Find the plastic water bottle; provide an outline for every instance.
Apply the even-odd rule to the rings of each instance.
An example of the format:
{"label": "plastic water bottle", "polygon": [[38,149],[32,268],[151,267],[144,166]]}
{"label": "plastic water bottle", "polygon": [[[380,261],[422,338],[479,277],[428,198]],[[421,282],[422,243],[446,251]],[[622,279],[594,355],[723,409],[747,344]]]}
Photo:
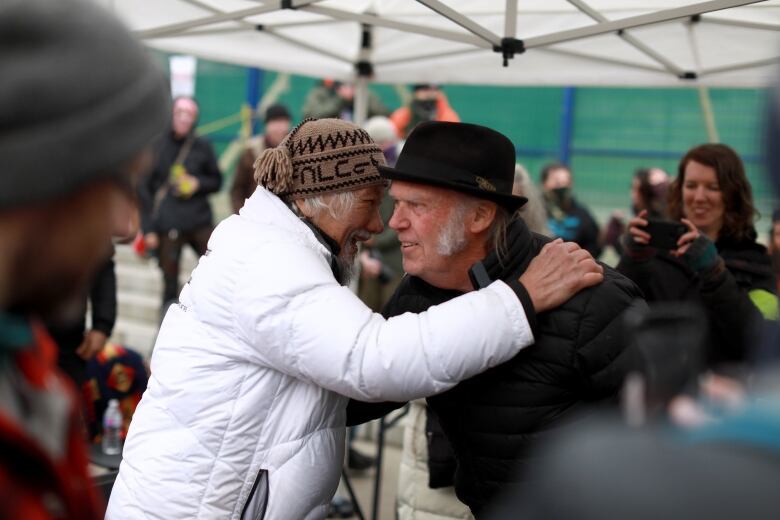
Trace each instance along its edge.
{"label": "plastic water bottle", "polygon": [[102,450],[105,454],[112,455],[118,455],[121,451],[121,443],[120,436],[123,420],[122,414],[119,408],[119,403],[117,399],[111,399],[105,412],[103,418]]}

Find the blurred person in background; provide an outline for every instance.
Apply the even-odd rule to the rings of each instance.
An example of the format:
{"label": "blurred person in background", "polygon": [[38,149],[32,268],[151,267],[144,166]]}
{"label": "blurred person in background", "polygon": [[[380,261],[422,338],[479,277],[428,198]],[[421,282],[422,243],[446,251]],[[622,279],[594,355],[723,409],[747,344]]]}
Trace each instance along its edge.
{"label": "blurred person in background", "polygon": [[[614,399],[626,375],[629,361],[620,333],[623,314],[632,308],[645,306],[636,285],[610,268],[604,268],[604,282],[574,296],[559,307],[534,316],[534,345],[503,364],[458,384],[452,389],[427,398],[429,408],[440,422],[441,432],[452,447],[456,463],[445,464],[441,456],[450,446],[440,443],[432,422],[428,421],[428,482],[400,483],[409,501],[400,508],[405,517],[414,517],[414,509],[435,513],[442,495],[419,493],[421,486],[440,487],[454,484],[457,496],[477,518],[499,493],[522,488],[524,481],[515,478],[515,466],[533,460],[535,442],[549,432],[561,428],[579,412]],[[533,233],[515,213],[527,200],[512,194],[515,171],[515,146],[504,135],[485,127],[465,123],[429,122],[418,125],[408,137],[395,168],[381,167],[381,171],[392,181],[390,192],[396,207],[389,224],[399,235],[406,275],[383,312],[386,317],[424,311],[497,280],[512,280],[523,274],[529,264],[539,259],[555,241]],[[358,423],[384,414],[393,403],[373,405],[351,401],[347,421]],[[588,252],[570,243],[583,258],[592,258]],[[413,419],[421,422],[423,414],[415,407]],[[411,472],[410,478],[424,478],[424,474]],[[412,437],[408,450],[419,446]],[[566,276],[565,271],[556,271],[554,278]]]}
{"label": "blurred person in background", "polygon": [[201,258],[177,304],[168,309],[153,351],[150,382],[131,423],[118,476],[109,501],[107,518],[147,518],[150,514],[166,518],[323,518],[337,487],[344,457],[347,398],[404,400],[434,394],[511,357],[534,340],[529,319],[602,279],[601,269],[584,251],[572,252],[573,244],[552,243],[518,280],[497,281],[418,316],[410,314],[387,320],[368,309],[346,286],[360,243],[383,228],[378,210],[385,184],[377,168],[385,163],[381,151],[363,129],[341,119],[303,120],[276,148],[265,150],[256,163],[258,187],[239,213],[219,223],[209,242],[209,253]]}
{"label": "blurred person in background", "polygon": [[[107,257],[93,275],[91,281],[82,290],[79,310],[77,316],[59,320],[55,318],[48,320],[45,326],[59,348],[58,365],[73,381],[85,399],[85,405],[89,404],[86,398],[87,390],[84,386],[87,381],[86,370],[87,362],[103,349],[112,333],[116,319],[117,305],[115,264],[113,257],[113,246],[111,246]],[[86,317],[88,303],[90,311],[90,329],[86,329]]]}
{"label": "blurred person in background", "polygon": [[780,210],[773,210],[772,219],[772,223],[769,231],[768,242],[768,252],[772,260],[772,265],[775,276],[778,282],[778,294],[780,294]]}
{"label": "blurred person in background", "polygon": [[664,170],[654,167],[652,168],[642,168],[636,171],[632,183],[630,192],[633,215],[637,215],[641,210],[647,210],[647,214],[648,218],[664,218],[667,214],[667,194],[671,181],[668,174]]}
{"label": "blurred person in background", "polygon": [[512,190],[513,195],[526,197],[529,201],[520,208],[519,214],[533,233],[550,236],[551,232],[547,224],[547,219],[544,200],[540,192],[533,182],[528,172],[523,165],[517,163],[515,166],[515,175]]}
{"label": "blurred person in background", "polygon": [[[380,214],[385,227],[382,232],[363,243],[359,259],[361,265],[358,295],[374,312],[379,312],[393,293],[403,274],[400,246],[396,233],[387,226],[393,210],[393,199],[385,191],[380,206]],[[364,128],[380,148],[388,165],[394,165],[397,159],[399,147],[399,140],[396,135],[394,126],[386,116],[374,116],[367,121]]]}
{"label": "blurred person in background", "polygon": [[264,133],[250,138],[246,143],[246,147],[240,157],[235,169],[230,195],[233,213],[237,213],[256,188],[257,184],[254,178],[254,163],[258,156],[266,149],[276,147],[289,132],[291,127],[291,116],[287,108],[281,104],[273,104],[266,109],[264,120]]}
{"label": "blurred person in background", "polygon": [[777,493],[777,483],[780,478],[780,389],[776,363],[773,370],[766,370],[747,390],[734,380],[710,375],[701,379],[698,399],[682,394],[671,405],[665,420],[632,428],[613,417],[603,417],[557,437],[543,447],[542,456],[527,469],[536,476],[534,483],[521,493],[505,496],[487,517],[491,520],[593,520],[627,518],[638,520],[687,520],[701,517],[712,520],[780,518],[780,500]]}
{"label": "blurred person in background", "polygon": [[541,172],[540,178],[548,219],[548,226],[553,236],[562,238],[567,241],[573,241],[588,251],[596,258],[600,256],[602,248],[600,243],[599,228],[595,219],[587,208],[575,199],[573,192],[573,180],[572,173],[569,167],[561,163],[551,163],[544,166]]}
{"label": "blurred person in background", "polygon": [[87,362],[85,372],[87,379],[86,391],[87,407],[85,415],[88,439],[95,444],[100,443],[103,432],[103,416],[111,399],[117,399],[123,422],[120,433],[121,438],[125,438],[131,420],[148,382],[148,369],[145,361],[139,353],[130,348],[108,341],[104,348]]}
{"label": "blurred person in background", "polygon": [[83,311],[83,295],[94,275],[109,255],[112,235],[127,236],[134,207],[135,186],[140,173],[152,163],[146,145],[163,130],[171,102],[166,81],[142,48],[112,16],[88,1],[9,0],[0,7],[0,112],[3,116],[0,150],[4,171],[0,179],[0,518],[97,519],[101,514],[88,476],[86,450],[74,387],[56,367],[57,348],[42,326],[42,320],[78,319]]}
{"label": "blurred person in background", "polygon": [[[671,180],[666,172],[659,168],[654,167],[650,168],[641,168],[636,171],[632,180],[630,191],[631,206],[632,216],[636,216],[643,210],[648,210],[647,218],[662,219],[666,218],[667,212],[667,193]],[[619,256],[623,254],[623,247],[622,240],[627,228],[623,211],[618,210],[613,212],[605,228],[604,245],[612,247]]]}
{"label": "blurred person in background", "polygon": [[425,83],[412,85],[412,96],[409,105],[397,109],[390,115],[390,119],[396,128],[399,138],[404,139],[420,122],[431,121],[459,122],[460,118],[451,106],[444,92],[435,84]]}
{"label": "blurred person in background", "polygon": [[617,269],[636,282],[649,302],[692,301],[702,305],[709,319],[708,364],[745,361],[755,337],[751,335],[761,323],[762,318],[776,319],[778,309],[775,278],[766,248],[756,242],[757,235],[753,224],[756,213],[752,197],[752,191],[740,158],[730,147],[720,144],[704,144],[690,149],[679,163],[677,177],[670,186],[668,208],[670,218],[685,224],[687,231],[677,240],[677,248],[669,251],[649,246],[651,236],[645,229],[649,211],[644,209],[630,221],[625,243],[625,251]]}
{"label": "blurred person in background", "polygon": [[179,273],[182,248],[186,243],[200,256],[205,253],[209,236],[213,229],[213,217],[208,195],[221,189],[222,178],[211,142],[194,134],[199,111],[196,101],[189,97],[180,97],[174,100],[170,130],[159,139],[155,147],[156,164],[151,172],[141,183],[139,191],[141,203],[141,226],[147,251],[156,251],[163,278],[162,311],[177,298],[179,291]]}
{"label": "blurred person in background", "polygon": [[[307,95],[302,110],[303,118],[338,118],[349,121],[354,120],[354,104],[355,88],[352,83],[328,79],[324,79],[321,83],[312,88]],[[367,116],[388,115],[389,111],[374,92],[368,89],[368,107]]]}

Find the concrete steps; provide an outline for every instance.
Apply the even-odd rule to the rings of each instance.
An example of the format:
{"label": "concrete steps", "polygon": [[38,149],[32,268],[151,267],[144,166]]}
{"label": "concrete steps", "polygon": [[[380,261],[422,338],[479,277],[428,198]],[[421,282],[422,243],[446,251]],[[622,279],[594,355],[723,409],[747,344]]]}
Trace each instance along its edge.
{"label": "concrete steps", "polygon": [[[155,259],[147,259],[138,257],[129,245],[117,245],[115,255],[117,286],[117,301],[118,305],[117,320],[111,340],[134,349],[140,353],[148,360],[150,356],[159,327],[160,311],[162,300],[162,275]],[[180,282],[185,284],[197,262],[197,257],[190,247],[185,247],[182,254]]]}
{"label": "concrete steps", "polygon": [[140,354],[148,361],[150,359],[155,340],[159,329],[155,319],[154,323],[143,321],[121,318],[117,319],[112,337],[112,341],[132,348]]}

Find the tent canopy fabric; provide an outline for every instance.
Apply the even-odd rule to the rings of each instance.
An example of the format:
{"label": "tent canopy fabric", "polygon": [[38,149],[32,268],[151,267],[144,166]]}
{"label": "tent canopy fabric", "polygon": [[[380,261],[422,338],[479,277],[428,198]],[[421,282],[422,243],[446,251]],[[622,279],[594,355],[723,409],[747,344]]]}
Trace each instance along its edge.
{"label": "tent canopy fabric", "polygon": [[299,0],[270,1],[228,0],[93,0],[113,10],[148,46],[169,52],[190,54],[213,60],[311,76],[347,80],[371,72],[371,81],[386,83],[425,82],[508,85],[687,86],[762,87],[773,82],[780,57],[780,0],[712,0],[706,1],[660,0]]}

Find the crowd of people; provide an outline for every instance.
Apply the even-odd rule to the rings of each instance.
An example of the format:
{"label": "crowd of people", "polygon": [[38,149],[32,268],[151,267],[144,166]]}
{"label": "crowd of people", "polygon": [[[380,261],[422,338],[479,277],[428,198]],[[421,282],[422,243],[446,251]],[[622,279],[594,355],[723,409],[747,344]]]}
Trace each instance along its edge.
{"label": "crowd of people", "polygon": [[[209,199],[224,183],[214,149],[196,130],[200,108],[193,97],[171,98],[164,75],[130,34],[108,13],[84,0],[25,0],[0,8],[0,113],[6,115],[0,145],[7,169],[0,182],[0,518],[197,518],[274,519],[325,518],[331,509],[348,451],[347,429],[410,403],[399,489],[398,518],[690,518],[773,518],[780,515],[774,484],[780,474],[780,391],[765,371],[780,358],[776,269],[780,263],[780,218],[773,218],[766,247],[759,243],[752,189],[739,155],[726,144],[697,145],[684,154],[674,177],[657,168],[638,169],[631,182],[631,218],[614,213],[604,230],[574,192],[571,166],[550,162],[535,180],[516,160],[515,143],[498,131],[460,120],[439,85],[415,84],[408,104],[393,112],[369,97],[370,118],[362,127],[352,122],[354,90],[350,84],[329,80],[314,88],[296,125],[287,106],[273,104],[263,114],[264,134],[248,139],[229,188],[233,214],[215,225]],[[161,323],[148,370],[138,355],[108,342],[118,313],[112,244],[137,235],[159,264],[163,280]],[[127,431],[119,468],[105,504],[88,472],[86,443],[100,437],[99,419],[109,398],[123,399]],[[180,287],[178,266],[185,244],[200,257],[189,281]],[[620,259],[613,268],[597,260],[607,245]]]}

